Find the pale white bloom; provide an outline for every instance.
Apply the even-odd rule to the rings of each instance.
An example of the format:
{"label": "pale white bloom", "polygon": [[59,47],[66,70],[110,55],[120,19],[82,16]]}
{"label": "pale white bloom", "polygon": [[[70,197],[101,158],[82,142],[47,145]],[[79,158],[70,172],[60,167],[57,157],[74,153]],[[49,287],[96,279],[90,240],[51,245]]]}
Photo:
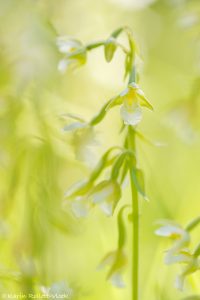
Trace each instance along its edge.
{"label": "pale white bloom", "polygon": [[162,226],[155,231],[155,234],[160,236],[169,238],[171,239],[173,243],[171,248],[170,249],[166,251],[165,262],[167,264],[172,264],[176,262],[177,258],[175,255],[181,251],[181,250],[186,248],[190,242],[190,237],[189,233],[178,224],[170,221],[164,221]]}
{"label": "pale white bloom", "polygon": [[154,0],[110,0],[111,2],[120,6],[123,8],[128,9],[138,10],[143,9],[148,6],[154,2],[156,1]]}
{"label": "pale white bloom", "polygon": [[116,181],[112,180],[105,180],[100,183],[93,188],[90,195],[94,204],[99,204],[99,205],[102,210],[107,216],[111,216],[113,213],[117,204],[121,197],[121,189],[119,185]]}
{"label": "pale white bloom", "polygon": [[129,125],[136,126],[142,119],[142,107],[145,107],[151,110],[153,110],[152,106],[148,101],[143,92],[138,85],[134,82],[133,82],[128,85],[128,87],[124,90],[117,96],[112,99],[111,100],[107,108],[106,107],[107,110],[117,105],[121,105],[121,107],[120,111],[121,117],[124,122],[124,124]]}
{"label": "pale white bloom", "polygon": [[127,265],[127,258],[122,249],[118,249],[115,251],[109,252],[102,260],[99,266],[98,265],[98,269],[101,269],[107,267],[109,268],[107,276],[107,279],[116,287],[121,288],[125,287],[125,284],[122,277],[122,274],[126,265]]}
{"label": "pale white bloom", "polygon": [[86,50],[83,46],[81,42],[75,39],[65,36],[63,37],[58,37],[56,42],[59,52],[63,54],[64,58],[61,59],[58,64],[58,70],[62,73],[63,73],[70,67],[75,68],[85,63],[86,61]]}
{"label": "pale white bloom", "polygon": [[90,165],[94,163],[95,159],[95,156],[92,148],[97,145],[97,143],[95,139],[95,133],[94,128],[87,123],[82,120],[76,120],[76,121],[65,126],[64,125],[63,131],[66,132],[71,132],[72,134],[72,145],[74,149],[75,155],[78,160],[86,162]]}
{"label": "pale white bloom", "polygon": [[60,36],[62,37],[58,37],[56,43],[58,48],[61,53],[67,54],[78,49],[82,46],[81,42],[75,39],[71,38],[67,36]]}

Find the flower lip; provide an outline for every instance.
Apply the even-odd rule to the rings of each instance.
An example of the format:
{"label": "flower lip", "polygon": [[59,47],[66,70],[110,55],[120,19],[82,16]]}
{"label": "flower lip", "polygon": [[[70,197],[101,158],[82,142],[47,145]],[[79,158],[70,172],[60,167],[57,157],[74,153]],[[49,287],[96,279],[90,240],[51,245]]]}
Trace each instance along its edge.
{"label": "flower lip", "polygon": [[140,106],[136,104],[129,106],[124,103],[121,107],[120,112],[120,113],[125,125],[130,125],[134,126],[138,124],[142,119],[142,110]]}

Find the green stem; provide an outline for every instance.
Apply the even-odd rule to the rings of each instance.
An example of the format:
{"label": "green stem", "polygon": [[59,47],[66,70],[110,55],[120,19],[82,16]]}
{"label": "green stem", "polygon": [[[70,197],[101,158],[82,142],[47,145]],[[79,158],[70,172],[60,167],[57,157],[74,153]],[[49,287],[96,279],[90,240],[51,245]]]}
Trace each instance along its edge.
{"label": "green stem", "polygon": [[[132,156],[131,160],[130,169],[130,174],[131,190],[132,198],[133,220],[133,228],[132,249],[132,300],[138,300],[138,296],[139,276],[139,202],[137,189],[135,185],[134,176],[134,170],[136,169],[136,165],[137,161],[135,156]],[[134,152],[136,152],[135,137],[135,130],[130,127],[129,126],[128,139],[128,148]]]}
{"label": "green stem", "polygon": [[91,43],[87,45],[86,44],[86,49],[89,50],[91,50],[99,47],[104,46],[105,42],[104,39],[103,41],[99,41]]}

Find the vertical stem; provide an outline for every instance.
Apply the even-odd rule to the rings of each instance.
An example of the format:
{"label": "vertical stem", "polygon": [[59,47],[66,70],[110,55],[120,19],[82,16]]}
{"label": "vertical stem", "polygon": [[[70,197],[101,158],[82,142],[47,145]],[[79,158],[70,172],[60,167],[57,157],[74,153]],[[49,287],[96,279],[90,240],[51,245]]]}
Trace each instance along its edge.
{"label": "vertical stem", "polygon": [[[134,180],[134,172],[136,168],[136,164],[137,162],[135,157],[131,161],[130,170],[130,174],[131,190],[132,198],[133,220],[133,227],[132,248],[132,300],[138,300],[139,272],[139,210],[138,195]],[[128,139],[128,148],[134,152],[135,154],[136,150],[135,139],[135,134],[134,129],[130,128],[129,126]]]}

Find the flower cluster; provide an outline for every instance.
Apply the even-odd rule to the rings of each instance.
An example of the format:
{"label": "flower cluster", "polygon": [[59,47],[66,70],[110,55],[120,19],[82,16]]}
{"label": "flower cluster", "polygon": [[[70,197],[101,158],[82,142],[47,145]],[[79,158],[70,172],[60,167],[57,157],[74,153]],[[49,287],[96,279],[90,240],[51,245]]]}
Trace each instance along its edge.
{"label": "flower cluster", "polygon": [[[91,146],[95,144],[94,127],[102,121],[110,109],[120,105],[120,113],[123,124],[123,132],[126,132],[124,147],[113,147],[106,151],[95,168],[93,170],[88,179],[82,181],[75,184],[67,190],[63,204],[64,209],[71,210],[77,218],[86,217],[91,209],[97,206],[108,216],[112,216],[117,208],[118,236],[118,244],[114,251],[109,251],[100,263],[100,267],[107,267],[108,271],[107,278],[116,286],[120,288],[125,286],[122,278],[122,274],[127,264],[127,258],[125,253],[126,231],[123,215],[126,205],[119,208],[119,204],[121,197],[123,184],[127,178],[127,174],[130,170],[131,187],[135,189],[137,202],[139,193],[145,199],[147,199],[144,190],[144,179],[142,171],[137,166],[137,161],[135,145],[135,140],[136,132],[135,127],[142,119],[143,107],[153,110],[152,106],[147,99],[145,95],[136,82],[135,58],[137,53],[137,48],[130,30],[126,27],[122,27],[113,32],[106,40],[85,45],[74,39],[64,37],[58,38],[57,43],[59,50],[65,56],[59,63],[58,68],[62,73],[69,67],[76,67],[85,63],[88,51],[103,46],[106,61],[110,62],[113,58],[118,47],[125,53],[125,79],[129,76],[129,82],[126,88],[118,95],[107,101],[98,113],[88,122],[81,118],[73,115],[66,115],[74,121],[66,124],[63,128],[64,132],[71,132],[72,140],[72,144],[77,158],[84,161],[91,157]],[[128,48],[120,43],[118,39],[119,35],[124,32],[128,39]]]}
{"label": "flower cluster", "polygon": [[177,263],[183,265],[181,273],[177,276],[175,284],[178,289],[182,290],[184,285],[185,278],[189,275],[195,272],[200,269],[200,257],[199,259],[200,251],[200,245],[193,251],[190,250],[189,247],[191,239],[190,235],[190,231],[196,227],[200,221],[200,218],[196,218],[191,222],[184,228],[180,225],[172,221],[162,221],[161,227],[158,228],[155,232],[156,235],[168,238],[173,242],[171,248],[166,251],[165,260],[166,265],[176,264]]}
{"label": "flower cluster", "polygon": [[[70,205],[72,210],[77,217],[83,217],[88,215],[90,209],[95,206],[99,206],[102,211],[108,216],[112,215],[121,197],[120,171],[120,170],[128,156],[124,154],[123,150],[117,147],[115,147],[110,149],[104,154],[99,162],[92,172],[89,179],[87,180],[76,183],[70,188],[69,188],[65,194],[64,206]],[[110,173],[109,177],[105,179],[100,176],[107,168],[110,168]],[[118,153],[113,155],[111,154],[117,149]],[[113,164],[112,168],[109,167]]]}

